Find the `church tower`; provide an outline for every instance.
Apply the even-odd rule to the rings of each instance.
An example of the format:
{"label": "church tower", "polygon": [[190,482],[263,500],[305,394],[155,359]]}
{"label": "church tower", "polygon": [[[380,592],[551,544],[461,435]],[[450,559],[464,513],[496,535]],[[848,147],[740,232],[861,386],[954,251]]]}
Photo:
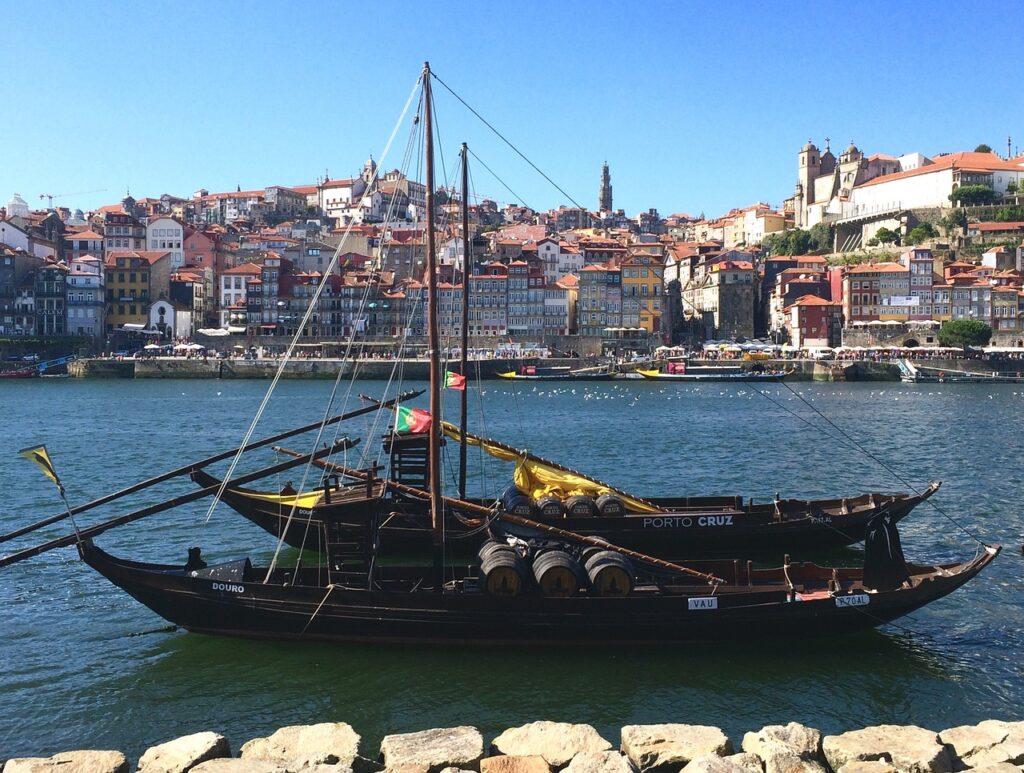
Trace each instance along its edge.
{"label": "church tower", "polygon": [[613,202],[612,195],[612,187],[610,181],[609,167],[606,161],[602,167],[601,181],[599,195],[599,211],[604,212],[613,212],[612,206]]}

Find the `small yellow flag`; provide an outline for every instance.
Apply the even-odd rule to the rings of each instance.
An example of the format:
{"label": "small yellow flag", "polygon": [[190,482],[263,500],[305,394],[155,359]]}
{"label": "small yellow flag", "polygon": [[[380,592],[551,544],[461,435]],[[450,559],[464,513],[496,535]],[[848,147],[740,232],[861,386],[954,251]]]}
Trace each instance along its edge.
{"label": "small yellow flag", "polygon": [[60,480],[48,455],[45,445],[38,446],[24,449],[18,452],[18,454],[38,465],[43,473],[47,477],[55,483],[63,497],[64,492],[64,488]]}

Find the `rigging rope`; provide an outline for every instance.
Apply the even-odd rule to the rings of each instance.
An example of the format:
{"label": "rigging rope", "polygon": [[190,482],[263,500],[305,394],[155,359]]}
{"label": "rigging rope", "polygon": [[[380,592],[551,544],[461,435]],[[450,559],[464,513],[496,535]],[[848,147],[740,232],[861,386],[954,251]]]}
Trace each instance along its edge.
{"label": "rigging rope", "polygon": [[556,183],[500,132],[439,77],[435,72],[431,72],[433,79],[439,83],[454,97],[486,126],[500,139],[541,176],[578,208],[585,209],[581,204]]}
{"label": "rigging rope", "polygon": [[[781,383],[795,396],[834,429],[853,446],[859,450],[885,470],[914,493],[920,496],[921,492],[918,487],[911,483],[890,466],[880,459],[848,433],[836,424],[783,380]],[[977,542],[979,546],[987,548],[989,546],[965,526],[954,518],[930,498],[928,502],[943,516],[970,538]]]}

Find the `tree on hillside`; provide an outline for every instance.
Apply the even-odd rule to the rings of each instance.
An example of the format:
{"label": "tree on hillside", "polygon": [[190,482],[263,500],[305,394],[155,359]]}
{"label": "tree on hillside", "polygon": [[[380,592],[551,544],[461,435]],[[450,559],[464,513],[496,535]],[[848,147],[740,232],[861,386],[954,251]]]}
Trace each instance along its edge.
{"label": "tree on hillside", "polygon": [[965,349],[969,346],[983,346],[989,342],[993,333],[992,328],[987,324],[977,320],[962,319],[944,321],[938,332],[938,336],[940,344],[947,347],[961,347]]}
{"label": "tree on hillside", "polygon": [[884,226],[876,230],[875,237],[880,244],[893,244],[900,245],[900,237],[898,233]]}
{"label": "tree on hillside", "polygon": [[795,229],[782,233],[776,233],[770,234],[764,238],[762,245],[771,255],[794,255],[807,253],[811,248],[811,232]]}
{"label": "tree on hillside", "polygon": [[964,206],[984,205],[993,203],[997,198],[997,194],[990,186],[986,185],[974,184],[976,185],[964,185],[954,190],[949,196],[949,200],[956,204]]}
{"label": "tree on hillside", "polygon": [[946,231],[947,237],[952,238],[956,233],[958,229],[966,229],[968,224],[967,214],[964,209],[958,208],[952,210],[939,221],[939,225]]}
{"label": "tree on hillside", "polygon": [[914,245],[919,244],[925,240],[935,238],[938,234],[935,228],[929,223],[925,222],[917,225],[908,233],[904,243],[910,245]]}
{"label": "tree on hillside", "polygon": [[811,249],[818,251],[823,250],[831,251],[833,245],[830,225],[823,223],[818,223],[811,228],[809,232],[809,238]]}
{"label": "tree on hillside", "polygon": [[1000,207],[993,218],[997,222],[1019,222],[1024,221],[1024,207]]}
{"label": "tree on hillside", "polygon": [[974,152],[985,153],[993,153],[992,148],[987,144],[982,143],[976,147]]}

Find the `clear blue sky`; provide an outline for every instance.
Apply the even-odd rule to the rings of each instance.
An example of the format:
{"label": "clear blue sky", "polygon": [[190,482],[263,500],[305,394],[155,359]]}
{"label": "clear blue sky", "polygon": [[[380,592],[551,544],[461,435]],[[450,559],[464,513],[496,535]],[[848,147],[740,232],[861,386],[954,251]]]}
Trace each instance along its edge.
{"label": "clear blue sky", "polygon": [[[354,174],[371,152],[378,157],[424,61],[578,201],[595,209],[601,162],[610,163],[616,205],[632,215],[643,209],[713,215],[761,199],[777,205],[793,191],[796,152],[809,136],[841,150],[852,139],[868,154],[970,150],[983,141],[1005,153],[1007,134],[1024,149],[1024,92],[1021,87],[1024,2],[934,3],[574,2],[462,3],[448,2],[60,2],[7,4],[0,53],[3,137],[0,159],[0,203],[17,191],[35,207],[41,193],[107,192],[64,197],[59,203],[84,209],[119,200],[128,186],[135,197],[285,185],[310,184],[328,168],[333,178]],[[566,201],[439,89],[436,98],[443,151],[449,161],[463,140],[531,206],[544,209]],[[475,191],[507,202],[512,196],[478,165],[473,174]],[[398,166],[405,130],[386,166]]]}

